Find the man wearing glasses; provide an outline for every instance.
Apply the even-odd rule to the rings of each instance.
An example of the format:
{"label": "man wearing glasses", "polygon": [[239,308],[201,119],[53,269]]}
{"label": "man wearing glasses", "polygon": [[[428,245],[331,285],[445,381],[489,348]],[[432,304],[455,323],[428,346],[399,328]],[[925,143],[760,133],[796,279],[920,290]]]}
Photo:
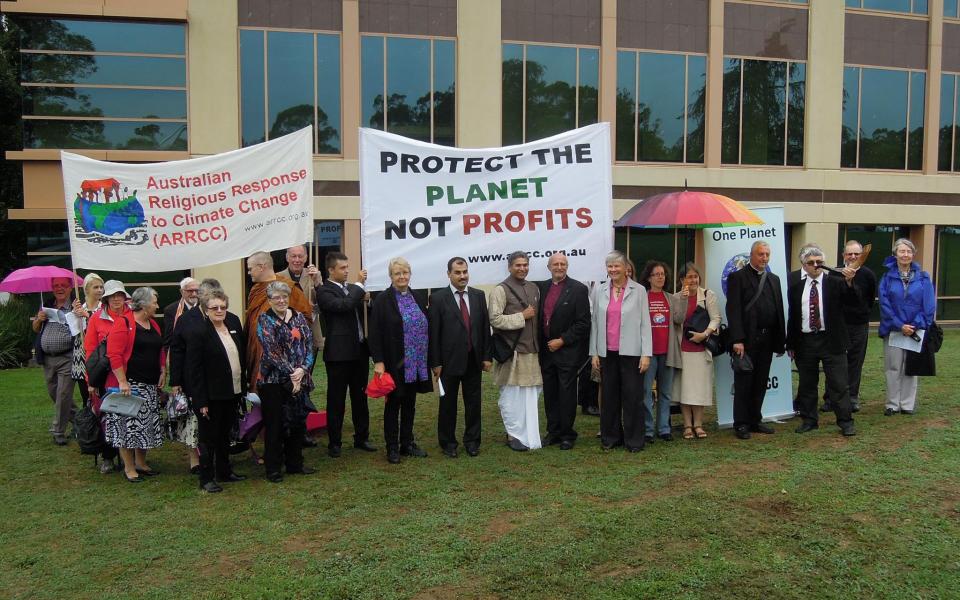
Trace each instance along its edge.
{"label": "man wearing glasses", "polygon": [[823,252],[816,244],[807,244],[798,252],[802,268],[788,275],[788,311],[786,348],[797,366],[799,377],[796,405],[803,422],[795,431],[804,434],[818,428],[817,402],[820,367],[822,363],[827,388],[833,404],[837,424],[844,436],[854,436],[855,432],[847,383],[847,366],[846,353],[849,342],[842,306],[857,301],[852,281],[855,271],[851,270],[842,277],[827,276]]}
{"label": "man wearing glasses", "polygon": [[[848,271],[853,272],[853,287],[857,295],[856,303],[843,304],[843,312],[849,338],[847,357],[848,385],[852,413],[858,412],[860,408],[860,387],[862,371],[866,353],[868,338],[869,321],[877,293],[877,278],[873,271],[864,265],[857,268],[853,266],[863,253],[863,246],[857,240],[849,240],[845,245],[843,257],[843,274],[847,277]],[[820,407],[821,412],[829,412],[834,410],[830,398],[829,391],[824,396],[824,404]]]}
{"label": "man wearing glasses", "polygon": [[200,282],[191,277],[186,277],[180,281],[180,289],[181,299],[174,302],[165,307],[163,314],[163,345],[169,348],[175,325],[184,313],[194,308],[198,305],[198,295]]}

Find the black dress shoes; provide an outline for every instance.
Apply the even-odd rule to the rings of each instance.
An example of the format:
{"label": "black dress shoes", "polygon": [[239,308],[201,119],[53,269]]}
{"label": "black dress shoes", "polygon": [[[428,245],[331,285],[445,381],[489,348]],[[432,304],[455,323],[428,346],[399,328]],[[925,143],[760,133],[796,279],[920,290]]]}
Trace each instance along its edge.
{"label": "black dress shoes", "polygon": [[283,481],[283,475],[279,472],[275,472],[273,473],[269,473],[265,476],[267,480],[272,483],[279,483]]}
{"label": "black dress shoes", "polygon": [[744,426],[735,428],[735,434],[737,438],[742,440],[746,440],[751,438],[751,434],[749,428]]}
{"label": "black dress shoes", "polygon": [[646,437],[645,435],[645,444],[651,445],[655,442],[655,438],[651,435],[647,435]]}
{"label": "black dress shoes", "polygon": [[223,488],[214,481],[208,481],[201,486],[201,488],[204,492],[211,493],[215,493],[222,492]]}
{"label": "black dress shoes", "polygon": [[905,415],[912,415],[914,414],[914,410],[901,409],[900,412],[900,414]]}
{"label": "black dress shoes", "polygon": [[401,461],[400,455],[399,448],[391,447],[387,451],[387,459],[390,464],[399,464]]}
{"label": "black dress shoes", "polygon": [[673,441],[673,437],[671,433],[663,433],[658,436],[661,440],[666,441]]}
{"label": "black dress shoes", "polygon": [[890,408],[886,408],[884,411],[884,416],[891,416],[896,415],[898,411],[895,410]]}
{"label": "black dress shoes", "polygon": [[479,448],[477,445],[469,444],[464,447],[466,451],[469,456],[474,457],[478,456],[479,452]]}
{"label": "black dress shoes", "polygon": [[446,456],[450,458],[457,458],[458,456],[457,448],[453,446],[447,446],[449,447],[443,448],[442,453]]}
{"label": "black dress shoes", "polygon": [[763,423],[759,423],[750,427],[750,431],[754,433],[771,434],[775,434],[775,429],[772,427]]}
{"label": "black dress shoes", "polygon": [[637,453],[645,449],[641,446],[627,446],[627,451],[631,453]]}
{"label": "black dress shoes", "polygon": [[524,452],[530,449],[519,441],[511,437],[507,443],[507,444],[512,450],[520,452]]}
{"label": "black dress shoes", "polygon": [[332,458],[340,458],[342,451],[340,446],[332,446],[328,448],[328,456]]}
{"label": "black dress shoes", "polygon": [[569,440],[563,440],[559,445],[559,449],[562,450],[569,450],[573,448],[574,444],[575,443]]}
{"label": "black dress shoes", "polygon": [[416,457],[420,458],[424,458],[429,455],[415,443],[412,443],[400,449],[400,454],[402,455]]}
{"label": "black dress shoes", "polygon": [[834,408],[832,404],[828,402],[824,402],[819,408],[820,412],[825,413],[834,411]]}
{"label": "black dress shoes", "polygon": [[354,448],[368,452],[374,452],[378,449],[367,441],[363,441],[354,443]]}
{"label": "black dress shoes", "polygon": [[853,423],[848,423],[844,425],[840,425],[841,432],[843,436],[847,437],[851,437],[856,435],[856,431]]}
{"label": "black dress shoes", "polygon": [[795,433],[801,434],[818,429],[818,424],[809,422],[805,422],[795,429]]}
{"label": "black dress shoes", "polygon": [[855,400],[851,400],[851,412],[855,413],[860,411],[861,407],[859,401]]}
{"label": "black dress shoes", "polygon": [[588,406],[582,410],[583,414],[591,416],[600,416],[600,411],[598,407],[592,405]]}
{"label": "black dress shoes", "polygon": [[247,479],[247,477],[236,473],[231,473],[225,477],[221,477],[217,479],[221,482],[236,482],[243,481]]}
{"label": "black dress shoes", "polygon": [[308,475],[313,474],[317,471],[310,467],[306,466],[302,466],[298,469],[294,470],[287,470],[287,475]]}
{"label": "black dress shoes", "polygon": [[561,443],[560,439],[551,435],[547,435],[542,442],[542,447],[547,447],[552,445],[556,445]]}

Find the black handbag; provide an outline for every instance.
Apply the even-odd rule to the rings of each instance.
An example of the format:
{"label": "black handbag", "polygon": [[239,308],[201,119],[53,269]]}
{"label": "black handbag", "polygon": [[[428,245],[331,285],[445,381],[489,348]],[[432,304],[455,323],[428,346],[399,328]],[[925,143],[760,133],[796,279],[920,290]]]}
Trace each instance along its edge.
{"label": "black handbag", "polygon": [[[706,330],[709,326],[711,320],[708,312],[703,306],[697,305],[694,311],[683,323],[683,333],[688,340],[694,332],[698,333]],[[716,332],[701,343],[713,356],[717,356],[725,352],[726,349]]]}
{"label": "black handbag", "polygon": [[88,385],[95,388],[102,388],[105,384],[110,372],[110,362],[107,353],[107,338],[100,342],[87,359],[85,363]]}

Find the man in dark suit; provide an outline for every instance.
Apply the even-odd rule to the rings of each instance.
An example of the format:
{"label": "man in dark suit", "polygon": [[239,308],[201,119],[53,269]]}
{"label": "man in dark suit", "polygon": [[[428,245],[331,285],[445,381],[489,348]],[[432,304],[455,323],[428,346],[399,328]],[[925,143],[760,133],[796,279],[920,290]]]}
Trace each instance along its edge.
{"label": "man in dark suit", "polygon": [[[877,279],[873,271],[864,265],[857,268],[853,266],[859,259],[863,252],[863,246],[856,240],[849,240],[845,245],[843,257],[843,276],[847,275],[849,270],[853,272],[853,287],[856,294],[856,302],[842,305],[849,343],[847,351],[847,377],[852,412],[857,413],[860,409],[860,387],[862,371],[867,347],[870,316],[877,296]],[[834,411],[828,391],[824,395],[824,402],[820,412]]]}
{"label": "man in dark suit", "polygon": [[752,243],[749,264],[729,276],[728,281],[726,312],[732,352],[740,356],[747,355],[753,364],[753,371],[734,373],[734,425],[736,436],[741,439],[749,439],[752,433],[772,434],[775,430],[762,422],[762,405],[766,392],[773,354],[783,355],[786,335],[782,293],[778,276],[766,270],[771,254],[770,245],[762,240]]}
{"label": "man in dark suit", "polygon": [[567,276],[568,260],[563,253],[555,253],[547,260],[552,279],[539,282],[541,302],[539,312],[539,346],[542,350],[539,354],[543,382],[544,404],[547,421],[547,435],[544,445],[559,444],[561,450],[568,450],[572,448],[577,437],[574,425],[577,407],[577,390],[579,369],[587,359],[591,321],[588,287],[582,283]]}
{"label": "man in dark suit", "polygon": [[857,297],[852,284],[855,271],[851,270],[842,278],[828,276],[823,269],[824,261],[823,251],[815,244],[807,244],[799,252],[802,269],[790,273],[788,280],[788,321],[786,347],[798,367],[799,381],[796,403],[803,423],[796,429],[796,433],[805,433],[818,428],[817,402],[820,364],[822,363],[828,389],[839,426],[844,437],[855,435],[847,383],[847,352],[849,341],[842,305],[855,303]]}
{"label": "man in dark suit", "polygon": [[[316,307],[323,313],[327,331],[323,352],[323,358],[327,375],[328,455],[333,458],[341,456],[342,430],[345,413],[345,401],[348,389],[351,401],[351,411],[354,428],[354,448],[372,452],[377,449],[369,443],[369,411],[365,389],[369,367],[369,352],[363,328],[363,310],[366,292],[362,286],[348,283],[349,265],[347,256],[338,252],[329,252],[326,257],[328,280],[315,288]],[[358,284],[364,284],[367,273],[361,269]]]}
{"label": "man in dark suit", "polygon": [[164,308],[163,315],[163,343],[164,347],[169,347],[175,324],[185,312],[197,306],[200,282],[191,277],[186,277],[180,281],[180,289],[181,299],[171,303]]}
{"label": "man in dark suit", "polygon": [[456,433],[458,388],[462,388],[465,424],[463,438],[465,449],[470,456],[478,455],[481,438],[481,372],[492,369],[492,344],[485,292],[467,286],[469,280],[468,265],[465,259],[455,256],[448,261],[448,276],[452,284],[431,294],[429,309],[429,361],[435,377],[439,378],[444,394],[440,397],[438,416],[438,440],[443,453],[450,458],[457,458],[457,444]]}

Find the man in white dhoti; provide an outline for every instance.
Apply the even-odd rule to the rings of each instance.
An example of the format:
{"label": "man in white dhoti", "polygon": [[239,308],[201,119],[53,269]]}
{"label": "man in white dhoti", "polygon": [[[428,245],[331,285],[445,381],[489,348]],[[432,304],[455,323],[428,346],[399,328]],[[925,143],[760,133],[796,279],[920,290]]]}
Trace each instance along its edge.
{"label": "man in white dhoti", "polygon": [[508,255],[508,268],[510,275],[490,292],[488,303],[490,323],[495,335],[500,337],[501,347],[505,343],[512,351],[512,356],[504,362],[496,362],[493,371],[495,382],[500,388],[499,406],[511,449],[521,451],[540,448],[538,397],[543,387],[538,355],[537,315],[539,302],[539,289],[534,283],[526,281],[529,268],[528,255],[520,250]]}

